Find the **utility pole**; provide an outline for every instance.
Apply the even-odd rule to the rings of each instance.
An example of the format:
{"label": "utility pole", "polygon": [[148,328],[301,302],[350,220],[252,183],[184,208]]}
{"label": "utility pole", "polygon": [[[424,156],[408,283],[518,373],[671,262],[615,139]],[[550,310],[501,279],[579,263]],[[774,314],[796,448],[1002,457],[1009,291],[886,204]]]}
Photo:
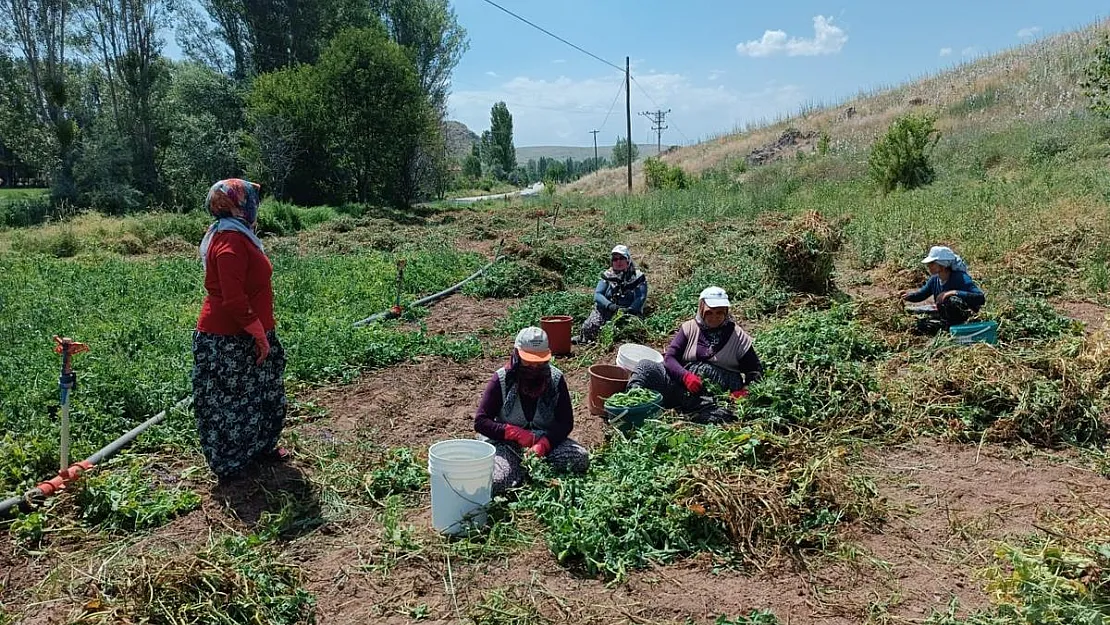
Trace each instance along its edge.
{"label": "utility pole", "polygon": [[599,132],[599,130],[588,131],[593,135],[594,151],[594,157],[593,170],[596,171],[599,169],[599,165],[597,145],[597,135]]}
{"label": "utility pole", "polygon": [[627,148],[627,189],[630,194],[632,191],[632,154],[631,115],[630,92],[630,57],[626,56],[626,71],[625,75],[626,81],[625,87],[626,99],[626,121],[627,139],[628,143]]}
{"label": "utility pole", "polygon": [[657,133],[657,158],[661,153],[661,132],[669,127],[664,125],[666,115],[670,113],[670,109],[665,111],[659,110],[653,112],[647,111],[639,113],[649,119],[652,124],[652,129]]}

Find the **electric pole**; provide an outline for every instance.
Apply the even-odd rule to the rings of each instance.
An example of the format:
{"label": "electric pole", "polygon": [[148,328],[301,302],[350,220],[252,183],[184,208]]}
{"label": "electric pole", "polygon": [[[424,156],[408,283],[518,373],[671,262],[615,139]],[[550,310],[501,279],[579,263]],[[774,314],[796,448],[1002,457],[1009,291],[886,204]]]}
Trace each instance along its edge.
{"label": "electric pole", "polygon": [[594,151],[594,159],[593,170],[596,171],[599,169],[599,165],[597,145],[597,135],[599,132],[599,130],[588,131],[593,135]]}
{"label": "electric pole", "polygon": [[626,121],[627,139],[628,143],[627,148],[627,189],[630,194],[632,191],[632,146],[631,123],[630,84],[630,57],[626,57],[626,70],[625,74],[626,82],[625,86],[626,100]]}
{"label": "electric pole", "polygon": [[649,119],[652,124],[652,129],[657,133],[657,158],[661,153],[661,132],[669,127],[664,125],[666,115],[670,113],[670,109],[665,111],[659,110],[653,112],[647,111],[639,113]]}

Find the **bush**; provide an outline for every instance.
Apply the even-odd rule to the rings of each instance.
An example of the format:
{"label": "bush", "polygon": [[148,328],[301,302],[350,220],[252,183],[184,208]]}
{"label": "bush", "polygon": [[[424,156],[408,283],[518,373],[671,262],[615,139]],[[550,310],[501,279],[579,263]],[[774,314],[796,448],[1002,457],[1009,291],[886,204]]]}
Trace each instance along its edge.
{"label": "bush", "polygon": [[935,127],[935,119],[930,116],[920,116],[911,114],[897,119],[890,127],[884,136],[880,137],[873,146],[868,162],[870,177],[885,194],[898,188],[911,189],[926,185],[932,182],[935,176],[935,172],[929,160],[931,153],[939,139],[939,133]]}
{"label": "bush", "polygon": [[644,171],[646,184],[649,189],[668,189],[679,190],[688,188],[689,180],[687,175],[681,167],[669,165],[658,158],[649,158],[644,163]]}
{"label": "bush", "polygon": [[303,229],[303,223],[297,207],[288,203],[275,201],[271,202],[267,201],[263,203],[259,209],[257,229],[259,235],[270,234],[281,236],[293,234]]}
{"label": "bush", "polygon": [[1081,84],[1085,94],[1090,99],[1089,108],[1098,115],[1110,118],[1110,34],[1104,34],[1102,40],[1093,51],[1092,57],[1084,71],[1084,75]]}
{"label": "bush", "polygon": [[43,223],[51,214],[51,207],[48,195],[44,194],[39,197],[31,197],[8,201],[0,201],[0,227],[26,227]]}

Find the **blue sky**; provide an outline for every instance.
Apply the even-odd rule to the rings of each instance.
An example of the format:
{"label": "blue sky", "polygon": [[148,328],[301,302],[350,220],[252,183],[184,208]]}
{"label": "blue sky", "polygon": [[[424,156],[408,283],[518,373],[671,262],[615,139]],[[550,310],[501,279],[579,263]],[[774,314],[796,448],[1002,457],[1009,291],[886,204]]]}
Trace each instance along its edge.
{"label": "blue sky", "polygon": [[[870,0],[836,4],[804,0],[757,1],[567,0],[540,3],[534,0],[495,0],[500,4],[622,68],[625,56],[632,58],[632,72],[639,85],[632,84],[633,137],[636,142],[655,142],[647,120],[635,114],[639,111],[671,108],[663,144],[683,144],[733,129],[738,125],[795,111],[802,103],[836,101],[870,87],[900,83],[981,55],[1089,24],[1108,14],[1110,6],[1088,0],[1018,1],[936,0],[925,4]],[[625,130],[623,92],[605,118],[623,82],[622,73],[535,30],[481,0],[453,0],[460,23],[469,31],[470,48],[455,71],[449,114],[478,133],[487,128],[491,104],[504,99],[513,115],[516,145],[592,145],[591,129],[600,129],[599,144],[609,144]]]}

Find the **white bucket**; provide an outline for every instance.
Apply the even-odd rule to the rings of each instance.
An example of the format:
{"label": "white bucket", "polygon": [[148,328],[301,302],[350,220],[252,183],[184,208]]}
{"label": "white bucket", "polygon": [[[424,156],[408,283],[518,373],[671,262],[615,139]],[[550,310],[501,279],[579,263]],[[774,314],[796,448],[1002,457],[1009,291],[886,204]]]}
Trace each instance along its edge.
{"label": "white bucket", "polygon": [[486,505],[490,502],[495,452],[494,446],[487,442],[471,439],[459,439],[439,442],[430,446],[428,466],[430,477],[433,527],[440,532],[451,534],[462,533],[470,524],[483,525],[486,521]]}
{"label": "white bucket", "polygon": [[651,348],[643,345],[638,344],[626,343],[619,348],[616,359],[616,364],[626,370],[633,371],[641,360],[647,360],[662,363],[664,359],[663,355]]}

